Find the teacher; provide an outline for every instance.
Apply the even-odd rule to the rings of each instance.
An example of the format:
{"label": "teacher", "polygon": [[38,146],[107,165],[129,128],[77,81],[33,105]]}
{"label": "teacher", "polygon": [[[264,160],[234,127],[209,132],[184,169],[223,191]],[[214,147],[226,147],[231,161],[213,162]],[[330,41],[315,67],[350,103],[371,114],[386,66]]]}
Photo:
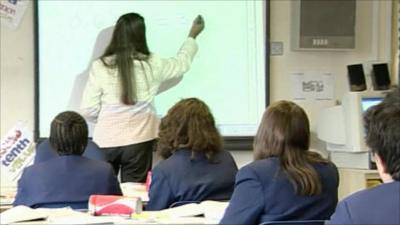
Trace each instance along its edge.
{"label": "teacher", "polygon": [[150,52],[147,45],[144,18],[136,13],[128,13],[120,17],[115,25],[111,40],[103,55],[92,63],[87,84],[84,91],[81,107],[81,113],[90,121],[95,123],[93,139],[104,151],[108,162],[112,165],[117,176],[120,171],[121,182],[144,182],[147,174],[152,165],[152,151],[157,137],[159,121],[153,101],[155,96],[161,91],[160,86],[165,82],[181,78],[189,69],[198,48],[195,38],[204,30],[204,20],[200,15],[195,18],[192,25],[188,36],[175,57],[167,58],[162,58]]}

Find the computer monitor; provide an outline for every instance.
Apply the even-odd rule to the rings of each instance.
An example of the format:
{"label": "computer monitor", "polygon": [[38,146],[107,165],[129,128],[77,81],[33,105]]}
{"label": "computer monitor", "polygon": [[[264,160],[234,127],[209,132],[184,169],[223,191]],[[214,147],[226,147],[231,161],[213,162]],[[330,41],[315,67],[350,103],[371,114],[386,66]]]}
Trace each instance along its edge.
{"label": "computer monitor", "polygon": [[365,135],[363,123],[363,114],[368,108],[381,102],[383,98],[384,92],[380,91],[365,91],[363,92],[349,92],[344,95],[342,99],[342,103],[343,104],[321,110],[318,121],[317,128],[317,134],[319,138],[327,143],[327,150],[332,151],[363,152],[368,151],[364,139]]}
{"label": "computer monitor", "polygon": [[366,111],[371,107],[380,103],[383,99],[383,97],[363,97],[361,103],[362,111],[364,112]]}
{"label": "computer monitor", "polygon": [[[349,167],[364,168],[370,167],[370,159],[369,150],[365,142],[365,133],[363,121],[363,113],[372,106],[378,104],[383,100],[384,92],[380,91],[365,91],[363,92],[349,92],[344,95],[342,99],[342,104],[324,109],[321,110],[317,124],[317,134],[318,138],[326,143],[326,149],[331,152],[331,157],[335,157],[340,162],[336,162],[332,159],[336,164],[347,166],[348,162]],[[360,163],[356,165],[358,160]]]}

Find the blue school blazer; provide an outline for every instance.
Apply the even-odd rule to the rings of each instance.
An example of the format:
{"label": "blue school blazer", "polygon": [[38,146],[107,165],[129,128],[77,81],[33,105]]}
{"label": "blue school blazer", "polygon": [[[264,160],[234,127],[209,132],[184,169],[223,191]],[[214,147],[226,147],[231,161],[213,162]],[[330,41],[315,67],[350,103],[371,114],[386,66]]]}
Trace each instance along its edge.
{"label": "blue school blazer", "polygon": [[382,184],[376,187],[358,192],[349,196],[340,202],[337,207],[335,212],[327,223],[333,225],[335,224],[342,225],[361,224],[366,225],[389,224],[400,224],[400,181],[394,181],[394,182]]}
{"label": "blue school blazer", "polygon": [[285,173],[281,171],[280,162],[278,157],[255,161],[240,169],[236,177],[235,189],[228,207],[220,223],[221,224],[233,224],[238,225],[243,224],[248,225],[271,221],[312,220],[324,220],[329,219],[330,215],[334,212],[337,202],[338,174],[337,168],[332,164],[316,164],[314,167],[321,179],[322,185],[322,190],[321,194],[313,196],[304,196],[297,194],[293,185]]}
{"label": "blue school blazer", "polygon": [[192,151],[187,149],[182,149],[175,152],[167,159],[160,162],[152,171],[152,181],[150,186],[149,195],[150,199],[145,210],[159,210],[167,208],[174,202],[189,201],[218,200],[229,200],[233,191],[235,177],[237,170],[236,164],[229,152],[225,151],[217,153],[211,163],[203,154],[196,154],[193,160],[191,159]]}
{"label": "blue school blazer", "polygon": [[46,204],[53,204],[69,202],[71,203],[88,201],[90,195],[94,194],[113,195],[122,195],[117,178],[114,174],[113,170],[108,163],[96,160],[89,159],[83,156],[71,155],[66,156],[59,156],[41,163],[37,163],[24,169],[21,177],[18,182],[18,186],[16,198],[13,205],[25,205],[34,208]]}

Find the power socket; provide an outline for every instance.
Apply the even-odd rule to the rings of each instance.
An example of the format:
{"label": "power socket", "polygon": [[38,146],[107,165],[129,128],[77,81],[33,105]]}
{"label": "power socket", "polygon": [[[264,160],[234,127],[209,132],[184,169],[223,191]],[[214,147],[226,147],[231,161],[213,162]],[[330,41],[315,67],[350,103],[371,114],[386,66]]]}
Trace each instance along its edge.
{"label": "power socket", "polygon": [[270,55],[272,56],[283,55],[283,42],[271,42],[270,47]]}

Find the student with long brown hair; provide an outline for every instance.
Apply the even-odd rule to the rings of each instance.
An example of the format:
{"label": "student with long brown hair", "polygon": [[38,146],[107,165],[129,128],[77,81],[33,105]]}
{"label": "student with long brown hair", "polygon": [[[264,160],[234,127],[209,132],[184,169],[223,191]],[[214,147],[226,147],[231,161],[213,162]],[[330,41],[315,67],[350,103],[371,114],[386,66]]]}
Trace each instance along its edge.
{"label": "student with long brown hair", "polygon": [[217,128],[213,117],[207,105],[201,100],[194,98],[188,98],[180,101],[171,108],[161,122],[159,130],[159,138],[157,150],[164,160],[159,163],[152,171],[152,180],[149,193],[150,200],[147,205],[146,210],[157,210],[168,208],[173,202],[192,201],[215,200],[229,200],[232,194],[237,167],[230,153],[222,149],[222,140]]}
{"label": "student with long brown hair", "polygon": [[268,108],[264,114],[256,135],[254,143],[254,151],[255,161],[240,169],[236,177],[235,188],[232,198],[223,218],[220,224],[257,224],[269,221],[314,220],[326,220],[333,212],[337,202],[338,172],[334,164],[324,159],[317,153],[309,151],[310,137],[309,121],[305,112],[301,107],[292,102],[286,101],[279,101]]}

